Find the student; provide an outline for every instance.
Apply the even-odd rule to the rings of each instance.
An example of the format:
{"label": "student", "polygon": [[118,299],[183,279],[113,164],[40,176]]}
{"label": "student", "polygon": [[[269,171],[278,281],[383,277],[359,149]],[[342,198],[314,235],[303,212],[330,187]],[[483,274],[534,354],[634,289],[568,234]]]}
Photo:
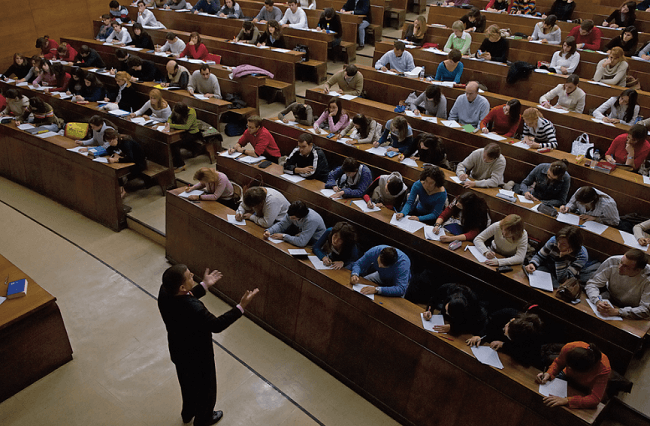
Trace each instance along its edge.
{"label": "student", "polygon": [[[65,126],[65,122],[54,114],[53,108],[38,97],[33,97],[29,99],[29,105],[25,110],[22,116],[16,118],[15,122],[17,126],[23,123],[29,122],[36,127],[43,127],[52,132],[57,132]],[[30,117],[31,114],[34,117]]]}
{"label": "student", "polygon": [[121,23],[126,23],[128,24],[131,20],[128,15],[128,10],[125,6],[121,6],[117,0],[111,0],[109,4],[109,12],[111,16],[116,22]]}
{"label": "student", "polygon": [[238,34],[234,39],[234,42],[245,41],[249,44],[256,45],[258,40],[260,36],[260,33],[257,27],[250,21],[246,21],[242,24],[242,28]]}
{"label": "student", "polygon": [[105,42],[107,37],[113,32],[112,19],[110,14],[105,14],[100,17],[102,23],[95,39],[99,41]]}
{"label": "student", "polygon": [[603,21],[602,26],[612,28],[614,29],[628,27],[634,25],[636,17],[635,13],[636,7],[636,1],[627,1],[618,9],[614,11]]}
{"label": "student", "polygon": [[127,65],[129,68],[129,72],[132,77],[132,81],[136,82],[145,82],[160,81],[162,80],[162,76],[155,63],[148,60],[144,60],[137,56],[131,54],[127,61]]}
{"label": "student", "polygon": [[460,20],[465,26],[464,32],[473,32],[482,33],[485,31],[486,25],[487,20],[485,16],[480,13],[480,8],[472,7],[469,12],[460,18]]}
{"label": "student", "polygon": [[83,78],[82,82],[82,86],[80,90],[77,95],[73,98],[73,102],[87,101],[90,102],[98,102],[105,98],[106,93],[103,84],[99,81],[94,73],[86,73]]}
{"label": "student", "polygon": [[[146,121],[150,119],[159,122],[167,122],[172,113],[171,109],[167,101],[164,100],[160,90],[156,89],[152,89],[149,93],[149,100],[139,109],[129,115],[130,119],[141,115]],[[151,115],[144,114],[151,109]]]}
{"label": "student", "polygon": [[363,294],[378,294],[384,296],[403,297],[407,290],[411,276],[410,268],[411,264],[410,260],[406,254],[400,250],[386,245],[379,245],[370,249],[359,259],[352,265],[350,281],[350,284],[354,285],[359,283],[359,276],[362,275],[368,280],[379,286],[365,286],[359,291]]}
{"label": "student", "polygon": [[16,80],[24,79],[30,71],[31,66],[25,57],[18,53],[13,54],[13,60],[12,65],[10,65],[3,75],[3,78],[12,78]]}
{"label": "student", "polygon": [[318,240],[314,244],[311,251],[322,261],[325,266],[329,266],[332,269],[338,270],[343,268],[350,269],[353,263],[357,261],[361,255],[358,247],[356,231],[353,225],[346,222],[338,222],[333,227],[327,228]]}
{"label": "student", "polygon": [[428,166],[423,168],[418,180],[413,185],[406,202],[400,213],[396,213],[396,218],[399,220],[412,213],[413,214],[407,218],[429,224],[435,222],[444,208],[447,201],[447,193],[444,186],[445,180],[445,174],[438,166]]}
{"label": "student", "polygon": [[506,63],[507,61],[509,46],[508,40],[502,37],[501,36],[499,27],[496,25],[491,25],[486,32],[486,37],[483,41],[476,55],[479,58],[491,61]]}
{"label": "student", "polygon": [[164,29],[166,28],[163,24],[156,20],[156,18],[152,11],[147,9],[144,1],[141,0],[137,2],[137,6],[138,10],[136,23],[140,24],[143,27],[147,26],[157,28]]}
{"label": "student", "polygon": [[[81,92],[85,85],[84,80],[86,76],[86,72],[82,69],[78,67],[71,67],[71,77],[70,81],[68,85],[68,89],[66,92],[67,95],[74,95],[72,101],[75,102],[76,100],[75,98],[78,94],[80,97]],[[100,98],[103,99],[104,95]]]}
{"label": "student", "polygon": [[43,36],[37,39],[35,47],[41,50],[41,55],[46,59],[50,60],[55,58],[57,51],[58,47],[58,43],[55,41],[50,39],[48,35]]}
{"label": "student", "polygon": [[[624,124],[630,126],[632,126],[636,121],[641,107],[637,104],[638,95],[635,89],[626,89],[618,96],[611,97],[597,108],[593,114],[595,118],[600,119],[607,123],[618,124]],[[609,110],[609,113],[606,117],[605,115]]]}
{"label": "student", "polygon": [[416,18],[412,24],[406,23],[403,28],[402,33],[402,39],[403,39],[418,47],[420,47],[424,44],[424,40],[427,29],[427,25],[425,17],[420,15]]}
{"label": "student", "polygon": [[491,109],[490,111],[481,122],[480,126],[482,133],[489,133],[490,131],[506,137],[513,137],[519,127],[521,120],[521,102],[517,99],[511,99],[506,104],[497,106]]}
{"label": "student", "polygon": [[205,61],[213,60],[215,55],[209,54],[207,47],[202,42],[200,34],[197,32],[192,32],[190,35],[190,40],[179,55],[180,58],[188,57],[193,59],[197,59]]}
{"label": "student", "polygon": [[607,59],[603,59],[598,62],[594,76],[593,81],[605,83],[611,85],[621,86],[625,87],[626,83],[626,78],[628,66],[622,47],[614,47],[610,52]]}
{"label": "student", "polygon": [[288,0],[288,6],[282,19],[278,22],[281,26],[283,28],[308,29],[308,22],[306,14],[302,8],[297,5],[297,0]]}
{"label": "student", "polygon": [[339,90],[336,92],[342,94],[347,94],[355,96],[359,96],[362,94],[364,81],[363,76],[354,64],[349,64],[329,78],[325,84],[323,89],[325,93],[329,93],[334,86],[338,84]]}
{"label": "student", "polygon": [[284,116],[291,112],[298,123],[305,126],[312,126],[314,122],[312,107],[310,105],[294,102],[291,104],[278,114],[278,119],[285,123],[289,123],[289,119]]}
{"label": "student", "polygon": [[642,246],[648,246],[650,243],[650,236],[648,232],[650,229],[650,219],[638,224],[633,227],[633,231],[634,235],[638,242]]}
{"label": "student", "polygon": [[464,192],[455,199],[439,216],[434,225],[433,232],[438,234],[443,226],[450,226],[453,230],[452,224],[456,224],[460,225],[460,233],[457,235],[446,235],[443,233],[440,237],[440,242],[450,242],[455,240],[464,241],[471,241],[490,224],[489,209],[485,200],[477,195],[473,192]]}
{"label": "student", "polygon": [[103,107],[109,111],[119,109],[129,112],[133,111],[139,104],[138,96],[135,90],[132,86],[131,79],[131,75],[124,71],[116,72],[115,81],[117,85],[117,91],[112,93],[103,100],[109,103]]}
{"label": "student", "polygon": [[381,175],[374,180],[368,188],[363,196],[363,200],[366,201],[368,208],[381,207],[385,207],[390,210],[396,210],[401,209],[406,200],[408,193],[408,188],[404,182],[400,172],[395,171],[388,175]]}
{"label": "student", "polygon": [[490,109],[489,101],[483,96],[479,94],[479,86],[477,81],[469,81],[466,86],[464,94],[457,97],[451,110],[448,118],[458,122],[462,125],[470,124],[475,127],[478,127],[480,123],[487,115]]}
{"label": "student", "polygon": [[368,166],[360,164],[354,158],[348,157],[344,160],[342,165],[336,168],[329,173],[325,188],[330,188],[334,190],[334,194],[329,198],[361,198],[373,181],[371,172]]}
{"label": "student", "polygon": [[67,62],[73,62],[76,57],[78,53],[73,47],[69,45],[65,42],[62,42],[57,49],[56,59]]}
{"label": "student", "polygon": [[71,74],[67,73],[62,65],[58,63],[49,65],[49,73],[46,62],[50,62],[45,60],[44,61],[38,78],[34,81],[33,86],[38,87],[39,83],[47,84],[49,86],[53,86],[45,90],[46,93],[53,92],[66,92],[71,78]]}
{"label": "student", "polygon": [[156,52],[165,52],[169,51],[172,56],[179,56],[183,52],[186,47],[185,42],[178,37],[172,32],[168,32],[166,35],[166,43],[161,47],[156,47]]}
{"label": "student", "polygon": [[362,114],[357,114],[340,133],[340,137],[347,137],[352,140],[345,142],[349,144],[358,144],[373,143],[379,141],[382,133],[382,126],[373,119],[371,119]]}
{"label": "student", "polygon": [[132,41],[130,34],[126,28],[121,26],[123,25],[118,22],[113,22],[113,32],[107,37],[106,42],[111,42],[115,44],[122,45],[126,45]]}
{"label": "student", "polygon": [[363,49],[365,44],[365,29],[371,24],[370,1],[368,0],[347,0],[340,11],[340,13],[359,15],[364,15],[362,22],[358,25],[358,39],[359,41],[357,50]]}
{"label": "student", "polygon": [[219,11],[218,16],[224,18],[244,19],[244,15],[239,4],[234,0],[224,0],[224,4]]}
{"label": "student", "polygon": [[572,74],[567,77],[565,84],[558,84],[556,87],[540,97],[539,101],[542,107],[551,108],[551,104],[550,101],[557,97],[558,101],[554,107],[570,111],[570,112],[583,113],[585,105],[586,93],[578,87],[580,80],[578,74]]}
{"label": "student", "polygon": [[[500,145],[493,142],[488,144],[483,148],[476,149],[457,166],[456,173],[460,180],[464,182],[464,187],[494,188],[503,184],[503,176],[506,165],[505,157],[501,153]],[[475,181],[469,181],[470,176]]]}
{"label": "student", "polygon": [[602,34],[599,28],[595,27],[594,22],[588,19],[583,21],[580,25],[575,27],[569,32],[569,36],[572,36],[576,40],[577,48],[580,49],[600,50]]}
{"label": "student", "polygon": [[539,373],[536,379],[537,383],[543,384],[559,376],[588,391],[589,395],[584,396],[578,395],[568,397],[548,396],[543,398],[543,403],[550,407],[555,407],[567,405],[571,408],[596,408],[604,396],[611,371],[610,364],[607,356],[600,351],[593,343],[589,344],[584,342],[572,342],[565,345],[562,349],[559,356],[555,359],[547,372]]}
{"label": "student", "polygon": [[489,12],[496,13],[505,13],[509,14],[511,10],[512,6],[513,0],[490,0],[486,6],[485,10]]}
{"label": "student", "polygon": [[[266,128],[262,126],[262,118],[258,116],[250,116],[247,120],[247,129],[242,136],[234,146],[235,147],[229,149],[229,153],[238,152],[254,157],[263,156],[268,160],[277,164],[281,153],[276,142],[271,134]],[[251,144],[254,149],[244,149],[247,143]]]}
{"label": "student", "polygon": [[115,52],[116,59],[118,60],[118,64],[117,68],[111,68],[109,72],[111,75],[115,75],[119,71],[131,72],[128,65],[128,61],[131,56],[125,49],[118,48]]}
{"label": "student", "polygon": [[523,15],[536,16],[536,0],[514,0],[510,13],[514,15]]}
{"label": "student", "polygon": [[195,109],[189,107],[181,102],[175,104],[171,114],[165,126],[165,131],[168,132],[171,130],[183,130],[181,141],[171,145],[172,159],[173,164],[176,173],[180,172],[185,170],[185,164],[180,151],[181,147],[185,148],[199,144],[203,141],[203,137],[200,131],[199,124]]}
{"label": "student", "polygon": [[322,236],[326,229],[323,219],[317,212],[310,208],[300,199],[291,203],[284,218],[267,229],[263,235],[264,239],[272,238],[285,241],[297,247],[303,247],[313,244]]}
{"label": "student", "polygon": [[179,65],[177,61],[171,59],[166,65],[167,77],[166,75],[165,83],[162,84],[162,87],[174,87],[182,89],[187,89],[189,82],[190,76],[189,72],[185,66]]}
{"label": "student", "polygon": [[313,128],[318,132],[320,128],[326,130],[330,133],[337,133],[348,125],[349,119],[346,111],[342,109],[340,100],[338,97],[334,97],[329,100],[328,106],[314,123]]}
{"label": "student", "polygon": [[[500,221],[493,223],[479,234],[474,240],[475,247],[487,258],[485,264],[492,266],[500,266],[519,265],[523,263],[526,255],[528,243],[528,235],[524,227],[524,223],[521,217],[515,214],[510,214]],[[492,238],[492,242],[489,248],[486,246],[486,242]],[[497,258],[496,254],[504,255],[504,258]]]}
{"label": "student", "polygon": [[131,43],[128,45],[143,49],[154,50],[155,48],[153,41],[150,35],[144,30],[142,25],[137,22],[133,24],[133,34]]}
{"label": "student", "polygon": [[589,262],[588,252],[583,245],[583,238],[582,233],[579,228],[572,226],[566,226],[561,229],[545,243],[543,247],[532,257],[530,261],[525,267],[526,272],[532,273],[537,270],[550,273],[554,288],[558,288],[563,283],[572,278],[577,279],[583,283],[587,282],[597,267],[592,268]]}
{"label": "student", "polygon": [[222,99],[218,78],[210,72],[210,66],[207,64],[201,64],[200,70],[195,70],[189,80],[187,88],[188,92],[192,95],[196,93],[202,94],[208,98]]}
{"label": "student", "polygon": [[274,6],[274,0],[265,0],[264,5],[260,10],[257,16],[253,19],[253,23],[259,23],[263,24],[273,20],[276,21],[280,21],[282,18],[282,11],[276,6]]}
{"label": "student", "polygon": [[448,161],[445,147],[441,138],[430,133],[420,133],[415,139],[414,143],[417,148],[417,153],[413,156],[426,164],[431,164],[446,169],[451,170],[449,161]]}
{"label": "student", "polygon": [[449,37],[443,49],[445,52],[449,52],[453,49],[456,49],[460,51],[462,55],[469,55],[472,39],[470,32],[464,31],[465,25],[461,20],[455,21],[452,25],[452,32]]}
{"label": "student", "polygon": [[647,131],[645,126],[641,124],[636,124],[628,130],[627,134],[622,134],[616,137],[612,142],[605,155],[605,160],[612,164],[624,164],[633,168],[633,170],[638,170],[645,161],[650,151],[650,143],[647,139]]}
{"label": "student", "polygon": [[316,4],[315,0],[299,0],[299,6],[305,10],[305,9],[314,10],[316,9]]}
{"label": "student", "polygon": [[220,9],[220,4],[219,0],[198,0],[190,11],[194,14],[198,14],[200,12],[206,13],[212,15],[217,15]]}
{"label": "student", "polygon": [[561,31],[560,27],[556,23],[557,19],[555,15],[550,15],[545,18],[545,20],[540,22],[535,25],[533,35],[527,38],[530,41],[535,41],[539,40],[543,43],[552,44],[560,44],[561,40]]}
{"label": "student", "polygon": [[114,124],[109,121],[105,120],[99,115],[93,115],[89,121],[89,126],[91,131],[92,136],[90,138],[82,140],[76,140],[75,142],[76,144],[84,147],[93,146],[101,146],[107,149],[108,145],[105,143],[104,136],[105,132],[109,129],[115,130],[118,128]]}
{"label": "student", "polygon": [[539,365],[542,342],[542,333],[543,323],[538,315],[534,312],[536,305],[532,305],[525,313],[512,308],[504,308],[489,314],[484,336],[474,335],[465,342],[470,346],[479,346],[485,342],[493,349],[508,354],[518,363],[526,367]]}
{"label": "student", "polygon": [[376,62],[375,69],[383,71],[389,71],[396,73],[404,73],[412,71],[415,67],[412,54],[406,51],[405,45],[402,41],[396,40],[394,43],[394,49],[387,52]]}
{"label": "student", "polygon": [[[562,76],[567,76],[573,74],[580,62],[580,54],[576,50],[576,42],[574,37],[568,36],[559,51],[554,52],[551,62],[548,66],[547,69]],[[544,66],[539,67],[544,69]]]}
{"label": "student", "polygon": [[415,152],[416,148],[413,142],[413,131],[411,127],[403,116],[398,116],[388,121],[381,137],[378,141],[373,143],[373,146],[379,146],[385,144],[389,144],[388,151],[400,152],[400,159],[411,157],[410,156]]}
{"label": "student", "polygon": [[425,320],[431,319],[433,311],[437,310],[443,315],[446,325],[434,326],[435,331],[441,333],[449,333],[453,335],[467,334],[470,333],[474,335],[483,335],[487,322],[487,312],[479,300],[477,295],[467,286],[453,283],[448,283],[442,285],[435,291],[428,304],[427,309],[423,314]]}
{"label": "student", "polygon": [[[109,145],[106,150],[108,163],[135,163],[130,167],[130,171],[128,177],[132,179],[138,177],[147,167],[147,161],[143,150],[139,143],[130,136],[118,133],[115,129],[107,129],[104,134],[104,140]],[[121,192],[123,198],[126,194],[123,185],[121,185]]]}
{"label": "student", "polygon": [[188,199],[194,201],[218,201],[230,207],[238,208],[232,199],[235,195],[233,186],[225,173],[206,167],[202,167],[195,172],[193,179],[200,181],[192,186],[188,186],[185,192],[190,192],[203,189],[205,193],[198,195],[189,195]]}
{"label": "student", "polygon": [[81,47],[77,56],[74,61],[75,65],[92,68],[107,68],[103,60],[95,50],[84,44]]}
{"label": "student", "polygon": [[629,26],[622,29],[620,35],[617,36],[611,39],[605,47],[604,51],[610,51],[615,47],[619,47],[623,49],[625,56],[632,57],[636,53],[639,41],[639,37],[637,29],[633,26]]}
{"label": "student", "polygon": [[447,59],[441,62],[437,68],[436,74],[434,79],[437,81],[452,81],[458,84],[462,75],[464,67],[463,63],[461,61],[462,55],[460,51],[456,49],[452,49],[448,54]]}
{"label": "student", "polygon": [[576,4],[573,0],[555,0],[549,12],[541,16],[544,18],[549,15],[555,15],[559,21],[571,21],[571,16],[575,8]]}
{"label": "student", "polygon": [[551,163],[543,163],[538,165],[532,170],[515,191],[529,200],[537,202],[541,202],[554,207],[559,207],[566,204],[571,181],[570,175],[567,172],[567,162],[564,158],[563,160],[557,160]]}
{"label": "student", "polygon": [[334,9],[330,7],[324,9],[319,18],[316,29],[318,31],[324,31],[333,32],[335,35],[330,47],[335,48],[339,46],[341,42],[342,36],[342,26],[340,17],[336,13]]}
{"label": "student", "polygon": [[527,108],[522,115],[524,122],[523,136],[522,141],[534,149],[547,148],[556,149],[558,144],[556,136],[556,131],[554,125],[548,120],[544,118],[540,111],[536,108]]}
{"label": "student", "polygon": [[289,154],[283,167],[284,173],[291,175],[298,175],[306,179],[315,179],[324,182],[327,180],[329,172],[329,166],[325,155],[322,149],[314,144],[312,135],[308,133],[302,133],[298,138],[298,143],[296,148]]}
{"label": "student", "polygon": [[249,188],[244,194],[243,199],[236,211],[236,221],[249,220],[262,227],[268,228],[284,219],[287,213],[290,204],[282,194],[275,189],[256,186]]}
{"label": "student", "polygon": [[414,101],[409,104],[410,110],[414,112],[417,117],[423,112],[429,115],[440,118],[445,119],[447,118],[447,98],[442,94],[438,85],[434,85],[432,84],[425,89]]}
{"label": "student", "polygon": [[5,92],[6,104],[6,108],[2,111],[2,115],[10,115],[16,117],[22,117],[29,105],[29,99],[26,95],[22,95],[15,89],[11,88]]}
{"label": "student", "polygon": [[187,9],[187,5],[186,0],[167,0],[167,1],[164,7],[165,9],[178,10],[183,10]]}
{"label": "student", "polygon": [[578,189],[573,195],[568,203],[560,207],[559,211],[562,213],[577,212],[582,220],[589,220],[594,221],[615,227],[618,226],[620,219],[615,200],[605,193],[590,186],[585,186]]}
{"label": "student", "polygon": [[261,46],[266,46],[276,48],[285,48],[285,42],[279,22],[274,20],[267,21],[267,27],[264,33],[260,37],[257,44],[259,48]]}

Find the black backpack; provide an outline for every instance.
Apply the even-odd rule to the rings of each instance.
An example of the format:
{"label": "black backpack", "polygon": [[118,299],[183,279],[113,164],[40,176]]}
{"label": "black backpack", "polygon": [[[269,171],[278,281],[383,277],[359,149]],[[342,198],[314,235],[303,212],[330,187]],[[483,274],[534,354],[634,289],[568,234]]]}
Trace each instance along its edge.
{"label": "black backpack", "polygon": [[309,48],[307,45],[301,44],[297,44],[293,49],[294,51],[303,52],[304,54],[301,60],[301,62],[305,62],[309,60]]}

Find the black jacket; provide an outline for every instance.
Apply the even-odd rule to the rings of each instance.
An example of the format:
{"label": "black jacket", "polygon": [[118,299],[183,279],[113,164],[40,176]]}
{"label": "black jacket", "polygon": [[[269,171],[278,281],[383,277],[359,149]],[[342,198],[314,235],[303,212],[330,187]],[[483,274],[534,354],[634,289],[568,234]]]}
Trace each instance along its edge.
{"label": "black jacket", "polygon": [[[326,30],[328,29],[336,33],[336,38],[342,38],[342,26],[340,17],[337,13],[331,20],[327,20],[321,16],[317,25],[320,29]],[[329,23],[329,28],[327,27]]]}
{"label": "black jacket", "polygon": [[[126,111],[131,112],[139,109],[141,102],[135,89],[131,86],[132,87],[125,87],[122,91],[122,95],[120,101],[118,105],[120,109]],[[117,88],[110,94],[109,98],[113,103],[116,100],[119,88]]]}
{"label": "black jacket", "polygon": [[320,147],[313,145],[311,153],[306,157],[301,155],[298,148],[295,148],[288,157],[284,166],[284,171],[289,174],[294,174],[294,170],[296,167],[301,168],[310,166],[314,166],[314,173],[309,176],[303,176],[307,179],[316,179],[325,182],[327,179],[329,172],[329,166],[323,151]]}
{"label": "black jacket", "polygon": [[143,82],[162,81],[162,73],[158,69],[154,62],[147,60],[142,60],[142,67],[140,71],[136,71],[132,69],[129,71],[132,76],[138,78],[138,82]]}
{"label": "black jacket", "polygon": [[[483,336],[486,327],[487,319],[487,312],[474,292],[466,286],[452,283],[448,283],[439,287],[434,294],[429,303],[429,307],[433,313],[434,308],[440,311],[450,325],[450,333],[456,335],[469,333],[475,335]],[[466,314],[461,317],[451,317],[446,310],[446,306],[453,297],[464,297],[467,302]]]}
{"label": "black jacket", "polygon": [[107,155],[117,154],[121,156],[118,162],[123,163],[135,163],[134,171],[139,172],[145,170],[147,166],[145,154],[139,143],[129,136],[121,138],[119,138],[117,146],[109,146],[107,149]]}
{"label": "black jacket", "polygon": [[285,48],[285,43],[284,36],[280,37],[280,38],[275,40],[275,42],[271,43],[270,38],[270,34],[267,32],[263,32],[260,36],[258,40],[258,43],[265,43],[265,45],[270,47],[277,48]]}
{"label": "black jacket", "polygon": [[571,16],[576,6],[576,2],[569,3],[565,0],[556,0],[553,4],[551,10],[545,15],[555,15],[559,21],[571,21]]}
{"label": "black jacket", "polygon": [[496,340],[504,342],[501,351],[511,356],[519,363],[525,366],[531,366],[541,367],[541,352],[542,338],[538,335],[533,335],[527,336],[519,341],[513,341],[504,335],[504,328],[507,323],[521,313],[517,310],[512,308],[505,308],[492,313],[488,319],[484,338],[481,343],[489,343]]}
{"label": "black jacket", "polygon": [[132,41],[128,44],[135,47],[152,50],[154,50],[154,44],[150,35],[146,31],[142,31],[140,36],[132,35]]}
{"label": "black jacket", "polygon": [[96,68],[105,68],[106,66],[103,60],[99,54],[95,50],[91,48],[89,54],[86,58],[83,58],[79,52],[73,61],[76,63],[81,63],[81,66],[85,67]]}

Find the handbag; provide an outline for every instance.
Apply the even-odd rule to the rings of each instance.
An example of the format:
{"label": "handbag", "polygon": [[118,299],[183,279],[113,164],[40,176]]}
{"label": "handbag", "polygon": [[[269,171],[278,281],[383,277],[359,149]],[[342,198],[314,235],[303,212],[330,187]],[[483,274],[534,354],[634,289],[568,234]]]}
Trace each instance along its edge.
{"label": "handbag", "polygon": [[594,147],[594,144],[590,142],[588,133],[583,133],[575,139],[572,143],[571,154],[577,156],[582,155],[588,158],[591,158],[587,156],[589,149]]}
{"label": "handbag", "polygon": [[76,140],[85,138],[88,132],[89,128],[89,123],[80,123],[73,122],[65,124],[64,136]]}
{"label": "handbag", "polygon": [[575,300],[579,297],[581,290],[578,280],[574,277],[570,278],[560,285],[556,292],[555,296],[560,299],[566,302],[571,302]]}

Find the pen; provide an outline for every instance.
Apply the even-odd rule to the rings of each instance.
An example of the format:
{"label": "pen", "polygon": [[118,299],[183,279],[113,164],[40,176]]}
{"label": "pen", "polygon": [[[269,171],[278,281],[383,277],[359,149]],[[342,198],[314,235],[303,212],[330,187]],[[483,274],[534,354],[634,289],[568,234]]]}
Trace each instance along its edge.
{"label": "pen", "polygon": [[351,200],[349,204],[349,206],[351,206],[353,201]]}
{"label": "pen", "polygon": [[7,285],[9,276],[8,274],[5,280],[4,285]]}
{"label": "pen", "polygon": [[451,341],[455,340],[454,339],[447,336],[444,336],[440,334],[438,334],[438,337]]}

